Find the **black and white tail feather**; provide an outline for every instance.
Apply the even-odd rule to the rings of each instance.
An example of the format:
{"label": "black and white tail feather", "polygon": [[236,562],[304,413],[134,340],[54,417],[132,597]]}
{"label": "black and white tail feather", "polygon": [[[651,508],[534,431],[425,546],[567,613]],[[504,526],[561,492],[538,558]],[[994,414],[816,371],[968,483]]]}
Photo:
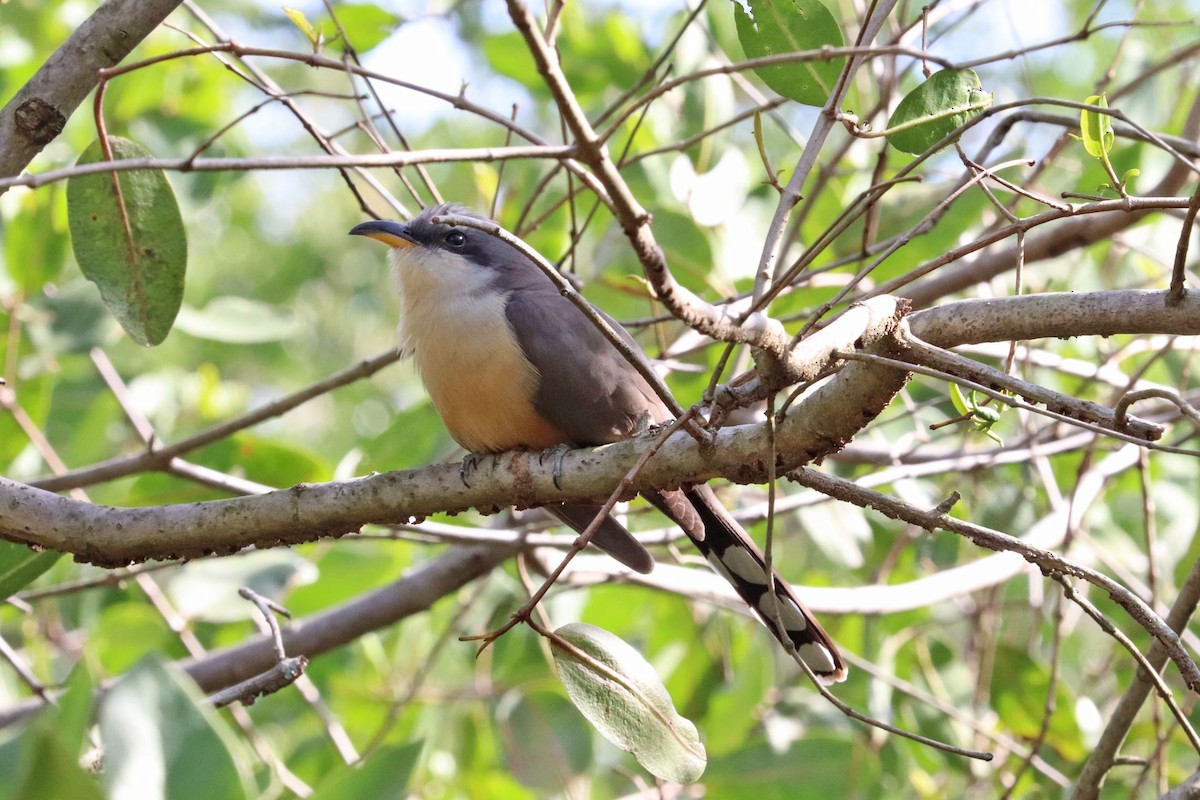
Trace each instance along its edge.
{"label": "black and white tail feather", "polygon": [[768,584],[766,563],[757,545],[725,509],[708,486],[704,485],[684,491],[679,490],[646,497],[681,527],[717,572],[725,578],[787,651],[807,665],[821,682],[827,684],[844,681],[849,671],[836,646],[812,613],[800,602],[787,582],[774,569],[773,592]]}

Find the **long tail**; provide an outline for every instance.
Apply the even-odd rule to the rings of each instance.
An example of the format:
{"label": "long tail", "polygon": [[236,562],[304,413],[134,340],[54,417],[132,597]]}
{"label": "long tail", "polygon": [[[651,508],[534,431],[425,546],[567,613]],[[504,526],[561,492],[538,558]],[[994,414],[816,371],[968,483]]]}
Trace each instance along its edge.
{"label": "long tail", "polygon": [[774,570],[773,593],[769,592],[765,561],[757,545],[725,509],[707,484],[685,491],[670,491],[646,497],[684,530],[718,573],[724,577],[786,649],[792,649],[823,683],[829,684],[844,681],[849,671],[836,646],[814,616],[798,599],[787,582]]}

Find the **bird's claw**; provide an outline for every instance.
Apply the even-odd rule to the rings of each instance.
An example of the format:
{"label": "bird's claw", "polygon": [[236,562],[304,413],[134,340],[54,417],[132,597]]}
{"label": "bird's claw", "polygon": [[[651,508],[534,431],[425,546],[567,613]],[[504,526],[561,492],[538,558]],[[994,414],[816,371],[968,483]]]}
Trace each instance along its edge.
{"label": "bird's claw", "polygon": [[636,420],[633,435],[641,435],[646,433],[656,426],[656,423],[651,415],[647,412],[643,412]]}
{"label": "bird's claw", "polygon": [[469,480],[470,476],[478,469],[481,461],[486,454],[482,453],[468,452],[463,458],[460,467],[460,479],[465,487],[471,488]]}
{"label": "bird's claw", "polygon": [[561,490],[562,467],[564,456],[570,450],[574,448],[569,444],[564,443],[544,450],[539,456],[539,464],[543,463],[546,456],[551,454],[554,458],[552,476],[553,484],[555,488]]}

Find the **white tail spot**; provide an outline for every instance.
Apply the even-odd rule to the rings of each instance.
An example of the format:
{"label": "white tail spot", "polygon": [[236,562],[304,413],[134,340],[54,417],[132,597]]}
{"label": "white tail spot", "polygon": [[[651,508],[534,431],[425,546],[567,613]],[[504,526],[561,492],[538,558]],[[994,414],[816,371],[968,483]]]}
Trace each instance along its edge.
{"label": "white tail spot", "polygon": [[797,655],[816,673],[830,673],[836,671],[836,664],[831,653],[825,646],[817,642],[808,642],[797,648]]}
{"label": "white tail spot", "polygon": [[750,552],[740,547],[735,546],[729,548],[720,556],[720,560],[728,570],[746,582],[758,585],[766,585],[767,581],[765,571]]}

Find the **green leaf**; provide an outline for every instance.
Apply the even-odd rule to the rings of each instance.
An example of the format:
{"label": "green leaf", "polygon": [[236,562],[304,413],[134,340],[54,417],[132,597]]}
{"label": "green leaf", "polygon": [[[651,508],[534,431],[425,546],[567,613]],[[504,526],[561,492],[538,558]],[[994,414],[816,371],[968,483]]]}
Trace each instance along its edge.
{"label": "green leaf", "polygon": [[97,620],[89,627],[89,653],[96,659],[103,674],[119,674],[130,669],[140,660],[153,653],[184,655],[177,641],[158,615],[145,603],[128,601],[114,603],[104,608]]}
{"label": "green leaf", "polygon": [[896,148],[906,153],[916,155],[924,152],[992,104],[992,94],[983,91],[979,76],[972,70],[954,70],[944,69],[935,73],[902,99],[888,123],[887,140]]}
{"label": "green leaf", "polygon": [[643,767],[658,778],[681,783],[695,782],[705,770],[706,756],[695,726],[677,713],[669,694],[652,667],[635,649],[608,631],[582,623],[573,623],[556,630],[557,640],[552,639],[552,653],[563,683],[571,700],[605,738],[634,755]]}
{"label": "green leaf", "polygon": [[58,737],[68,752],[79,753],[83,748],[87,731],[92,719],[92,714],[95,685],[86,660],[80,660],[71,671],[66,684],[66,690],[60,699],[54,726]]}
{"label": "green leaf", "polygon": [[237,800],[256,796],[241,744],[195,686],[180,670],[148,658],[128,673],[111,689],[100,707],[99,726],[105,753],[104,784],[109,797],[168,798],[172,800],[210,800],[214,798]]}
{"label": "green leaf", "polygon": [[536,96],[544,96],[547,92],[545,84],[538,73],[536,65],[526,46],[520,32],[510,31],[503,33],[490,35],[485,38],[482,44],[483,53],[488,62],[489,67],[501,75],[513,79]]}
{"label": "green leaf", "polygon": [[48,359],[63,353],[85,353],[93,347],[113,342],[118,335],[113,319],[93,287],[84,279],[77,277],[49,292],[45,292],[33,299],[29,306],[33,313],[28,325],[30,338],[41,356]]}
{"label": "green leaf", "polygon": [[997,409],[986,406],[981,406],[977,405],[972,409],[972,413],[975,418],[981,422],[991,425],[999,422],[1002,413]]}
{"label": "green leaf", "polygon": [[[72,178],[67,187],[68,216],[74,254],[85,276],[97,285],[107,307],[134,341],[147,346],[158,344],[166,337],[181,306],[187,258],[186,234],[176,200],[163,172],[145,170],[118,173],[121,190],[119,196],[111,173],[101,173]],[[109,136],[114,159],[148,158],[151,154],[143,146],[125,139]],[[81,165],[105,160],[98,139],[84,151],[77,163]],[[122,199],[127,219],[122,217]]]}
{"label": "green leaf", "polygon": [[423,742],[418,741],[396,746],[382,747],[362,763],[342,767],[318,785],[310,800],[391,800],[405,795],[404,790],[422,750]]}
{"label": "green leaf", "polygon": [[[747,56],[753,58],[815,50],[824,46],[839,47],[845,43],[837,21],[827,7],[817,0],[749,0],[749,13],[740,3],[734,2],[735,16],[739,39]],[[845,62],[844,57],[821,61],[802,62],[759,68],[754,71],[768,86],[781,95],[804,104],[819,107],[826,104]]]}
{"label": "green leaf", "polygon": [[[855,759],[855,747],[847,740],[813,729],[782,751],[761,740],[750,744],[741,750],[714,759],[704,783],[710,797],[734,797],[758,800],[789,800],[796,797],[835,798],[854,796],[852,787],[861,788],[879,780],[878,769],[873,759]],[[911,792],[900,790],[895,796],[915,797]],[[885,790],[873,796],[889,796]]]}
{"label": "green leaf", "polygon": [[359,52],[363,53],[372,49],[384,41],[403,21],[403,17],[374,4],[339,4],[335,9],[337,18],[346,34],[348,42]]}
{"label": "green leaf", "polygon": [[5,599],[26,586],[47,570],[61,557],[60,553],[49,550],[34,550],[28,546],[6,541],[0,541],[0,599]]}
{"label": "green leaf", "polygon": [[[1113,145],[1115,137],[1110,116],[1085,109],[1081,109],[1081,135],[1087,153],[1093,157],[1102,159],[1109,153]],[[1085,105],[1100,108],[1108,109],[1107,98],[1103,94],[1090,96],[1084,100]]]}
{"label": "green leaf", "polygon": [[212,299],[203,309],[197,310],[184,305],[179,312],[177,326],[180,331],[201,339],[238,344],[253,344],[277,341],[293,337],[300,331],[299,323],[282,309],[266,303],[234,296],[223,296]]}
{"label": "green leaf", "polygon": [[101,800],[103,795],[95,778],[79,766],[79,758],[91,716],[94,685],[85,663],[80,661],[67,680],[66,691],[55,706],[45,707],[16,739],[0,747],[0,795],[9,800],[42,800],[47,797],[56,800]]}

